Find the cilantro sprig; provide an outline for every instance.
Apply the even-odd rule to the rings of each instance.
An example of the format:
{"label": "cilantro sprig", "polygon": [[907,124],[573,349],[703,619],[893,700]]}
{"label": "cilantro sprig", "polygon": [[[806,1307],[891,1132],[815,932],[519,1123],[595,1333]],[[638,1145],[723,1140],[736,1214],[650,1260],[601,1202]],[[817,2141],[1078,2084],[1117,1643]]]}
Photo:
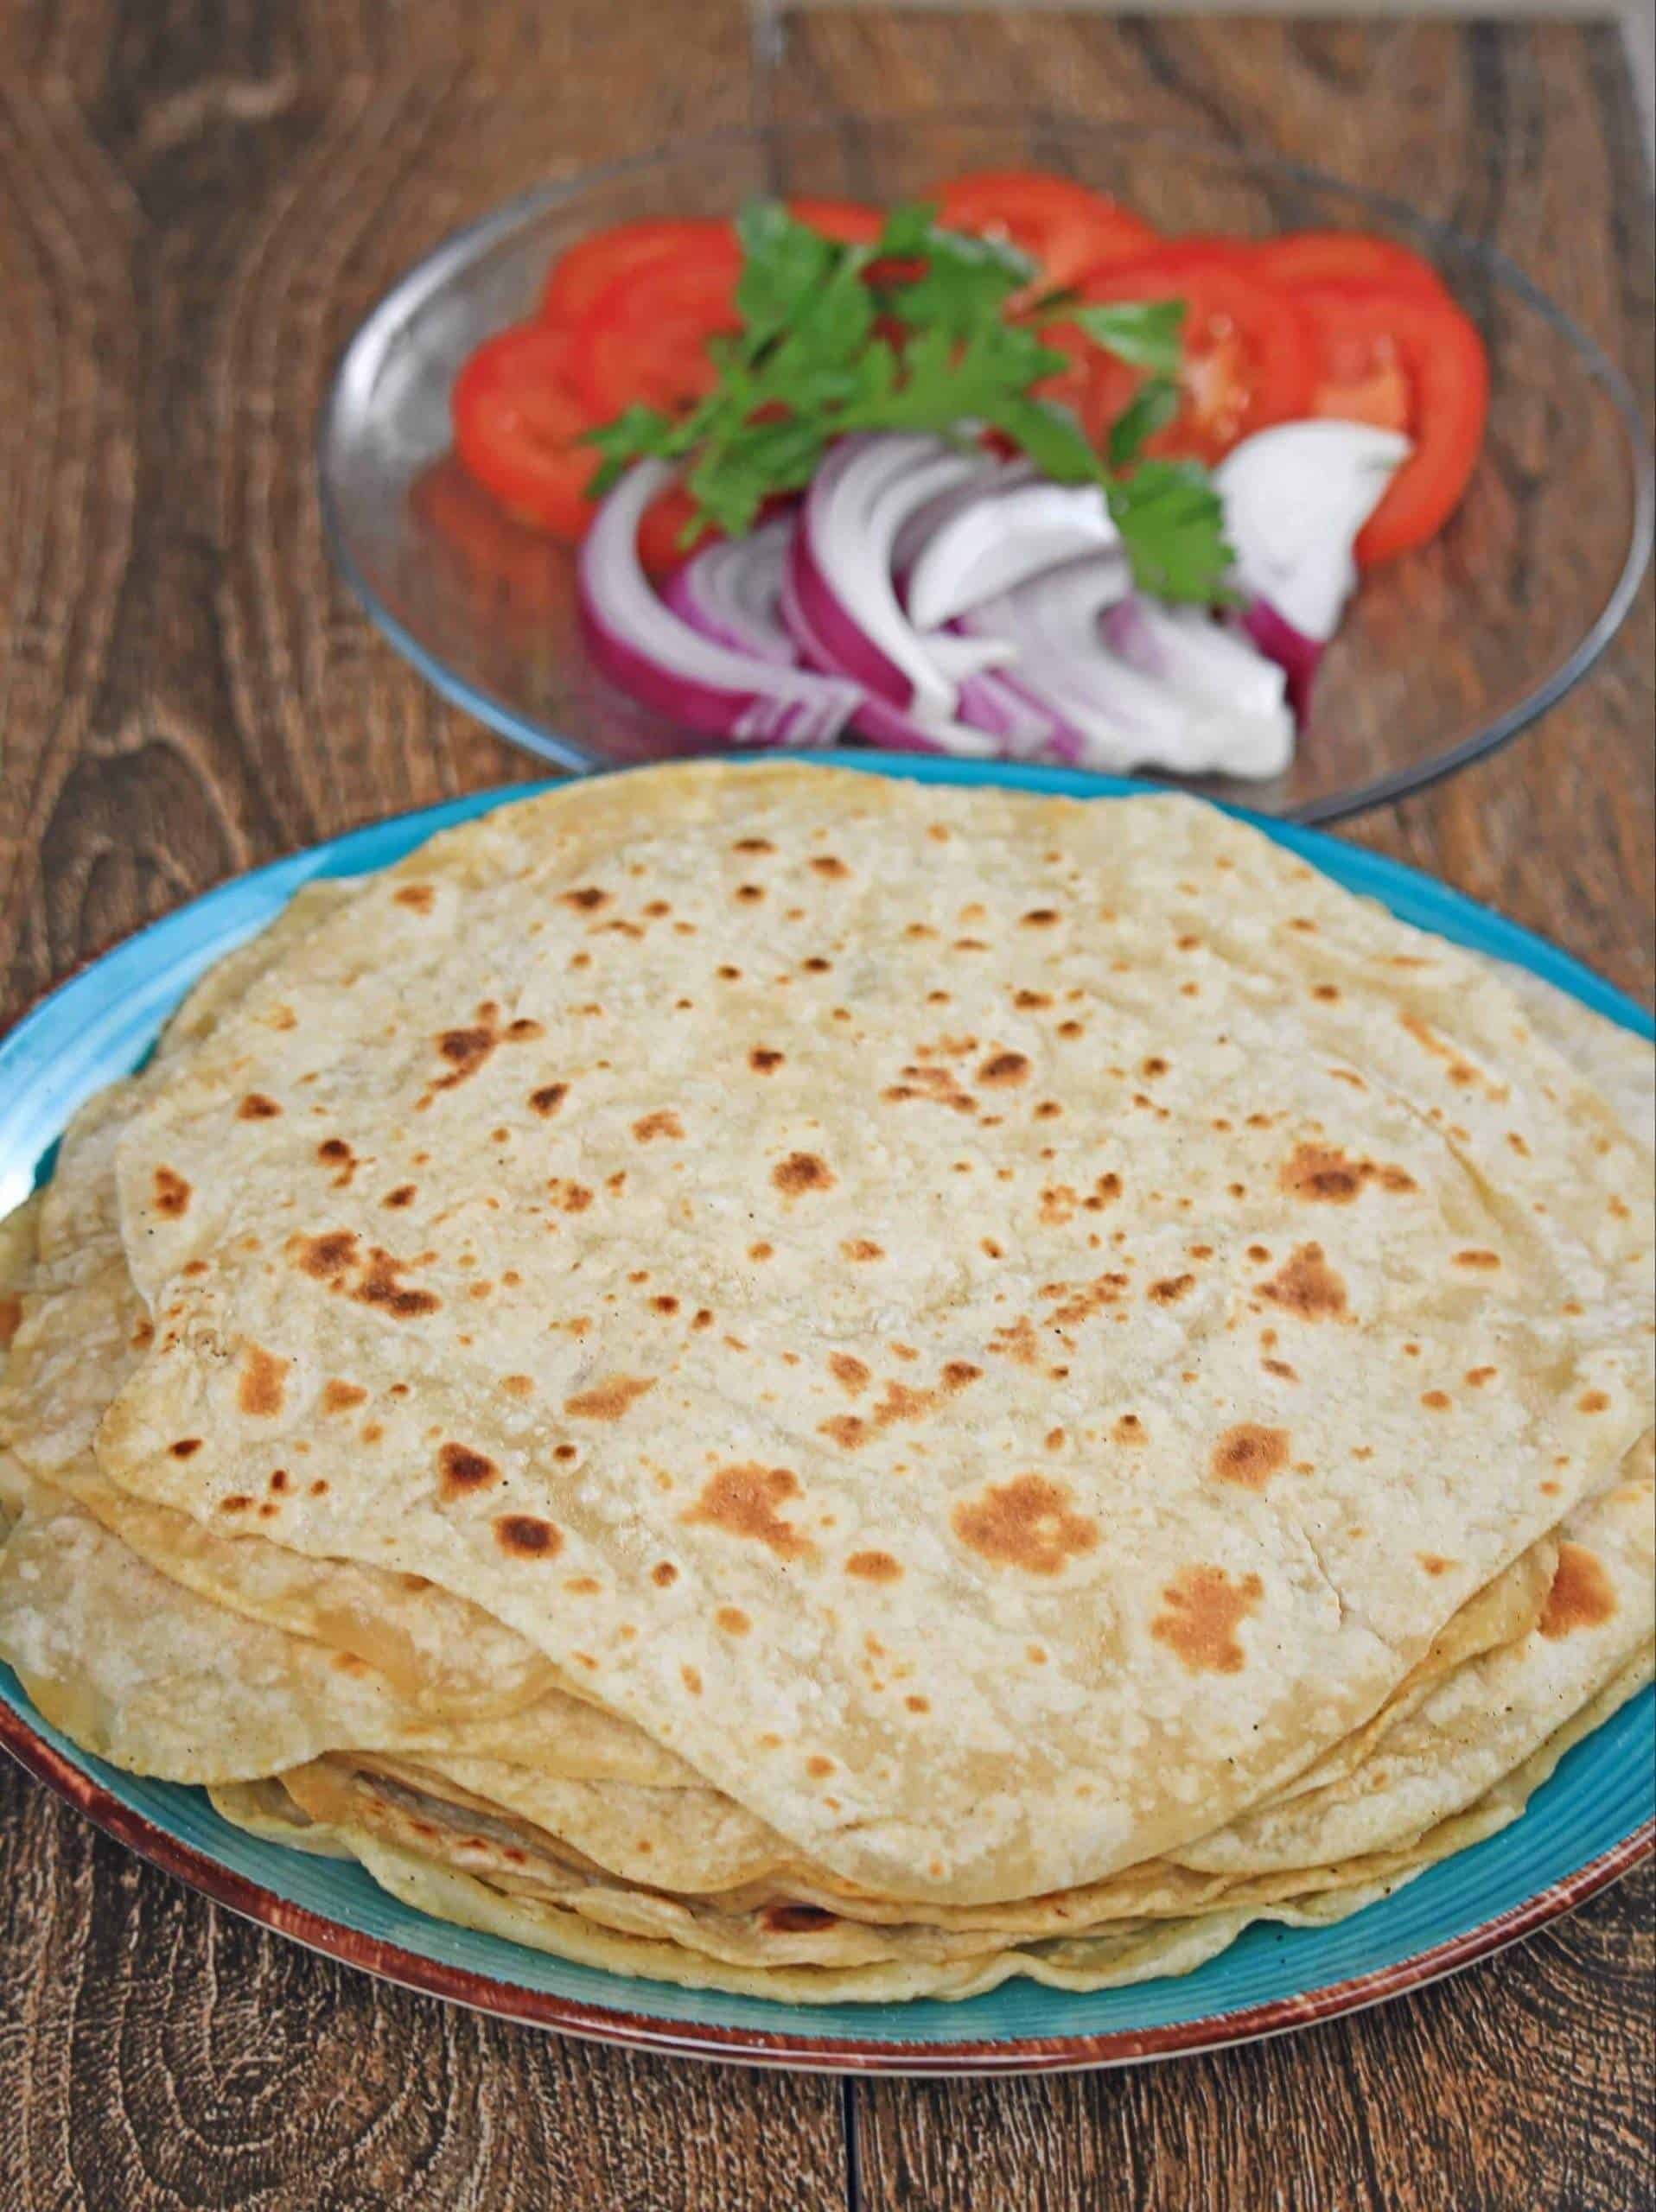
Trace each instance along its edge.
{"label": "cilantro sprig", "polygon": [[1147,377],[1099,454],[1068,410],[1035,397],[1035,386],[1067,364],[1028,319],[1008,318],[1015,296],[1027,302],[1036,270],[1010,245],[940,229],[928,207],[895,207],[874,245],[844,245],[825,238],[772,201],[750,202],[737,219],[743,258],[735,300],[742,330],[710,342],[718,382],[696,409],[680,417],[635,404],[589,435],[605,458],[589,488],[600,497],[634,461],[649,455],[683,463],[696,512],[685,535],[691,541],[711,524],[734,536],[748,531],[767,498],[806,486],[836,437],[880,429],[967,436],[979,425],[1000,430],[1054,480],[1100,485],[1140,586],[1162,598],[1204,602],[1221,597],[1230,559],[1218,494],[1200,466],[1143,458],[1146,442],[1175,412],[1183,308],[1178,301],[1082,306],[1053,294],[1037,303],[1041,313],[1069,321]]}

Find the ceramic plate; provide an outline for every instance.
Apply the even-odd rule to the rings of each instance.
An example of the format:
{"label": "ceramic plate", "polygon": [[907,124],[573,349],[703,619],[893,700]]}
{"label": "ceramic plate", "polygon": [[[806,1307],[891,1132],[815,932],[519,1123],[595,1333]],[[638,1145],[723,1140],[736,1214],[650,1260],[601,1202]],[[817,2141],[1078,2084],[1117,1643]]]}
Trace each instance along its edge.
{"label": "ceramic plate", "polygon": [[551,260],[576,238],[607,226],[661,215],[727,215],[755,194],[915,199],[963,168],[1053,168],[1115,194],[1165,232],[1267,236],[1291,229],[1356,228],[1397,237],[1431,257],[1484,334],[1494,378],[1486,447],[1460,512],[1437,541],[1366,578],[1321,671],[1311,721],[1289,771],[1265,784],[1208,783],[1208,792],[1290,820],[1329,821],[1417,789],[1497,749],[1555,703],[1599,657],[1630,605],[1651,546],[1652,475],[1640,414],[1622,379],[1590,339],[1498,252],[1387,200],[1296,165],[1152,129],[1051,118],[976,116],[884,122],[863,118],[721,136],[583,175],[511,203],[436,248],[376,308],[347,349],[324,419],[320,459],[322,497],[335,558],[390,641],[448,696],[532,752],[568,766],[629,763],[710,747],[622,696],[591,671],[577,636],[570,555],[511,520],[471,483],[449,454],[449,393],[457,368],[481,339],[532,312]]}
{"label": "ceramic plate", "polygon": [[[309,1945],[392,1980],[501,2015],[602,2040],[685,2056],[834,2070],[936,2075],[1010,2073],[1119,2063],[1267,2036],[1379,2001],[1482,1957],[1577,1904],[1651,1853],[1656,1825],[1656,1739],[1649,1689],[1568,1755],[1519,1821],[1500,1834],[1438,1866],[1389,1898],[1326,1930],[1253,1927],[1232,1948],[1188,1976],[1084,1996],[1016,1981],[965,2002],[801,2007],[615,1977],[429,1918],[380,1891],[360,1868],[261,1843],[219,1820],[202,1790],[134,1777],[86,1756],[41,1720],[9,1670],[0,1666],[0,1745],[104,1828],[214,1898]],[[277,914],[301,884],[317,875],[356,875],[396,861],[433,834],[521,793],[486,792],[360,830],[223,886],[123,944],[41,1002],[0,1046],[0,1214],[49,1173],[54,1140],[80,1101],[142,1059],[167,1015],[204,969]],[[1259,826],[1353,891],[1378,898],[1408,922],[1529,969],[1600,1012],[1648,1037],[1653,1026],[1636,1007],[1560,951],[1412,870],[1304,830],[1263,821]],[[1143,786],[1057,770],[997,768],[863,754],[853,763],[875,772],[964,784],[987,782],[1108,802]]]}

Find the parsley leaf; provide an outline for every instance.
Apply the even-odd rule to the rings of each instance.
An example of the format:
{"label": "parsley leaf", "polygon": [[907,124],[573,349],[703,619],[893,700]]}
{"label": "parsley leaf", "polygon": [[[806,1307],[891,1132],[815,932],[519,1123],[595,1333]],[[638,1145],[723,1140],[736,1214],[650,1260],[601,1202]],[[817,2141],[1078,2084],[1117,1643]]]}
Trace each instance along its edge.
{"label": "parsley leaf", "polygon": [[1210,603],[1226,597],[1222,581],[1232,564],[1231,550],[1225,540],[1222,505],[1207,472],[1194,462],[1150,459],[1128,474],[1114,476],[1105,488],[1110,507],[1131,562],[1136,583],[1151,595],[1172,601]]}
{"label": "parsley leaf", "polygon": [[1181,404],[1180,389],[1170,377],[1153,377],[1145,382],[1111,426],[1107,441],[1107,454],[1111,467],[1119,470],[1137,457],[1151,437],[1175,418]]}
{"label": "parsley leaf", "polygon": [[1176,299],[1074,307],[1068,316],[1088,336],[1127,364],[1163,377],[1175,377],[1180,365],[1186,310],[1184,302]]}

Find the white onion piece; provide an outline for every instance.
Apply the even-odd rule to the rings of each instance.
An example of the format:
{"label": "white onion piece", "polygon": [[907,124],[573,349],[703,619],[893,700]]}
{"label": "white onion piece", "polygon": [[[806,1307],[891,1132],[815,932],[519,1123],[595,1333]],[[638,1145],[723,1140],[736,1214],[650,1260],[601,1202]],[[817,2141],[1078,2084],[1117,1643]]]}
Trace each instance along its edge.
{"label": "white onion piece", "polygon": [[1356,580],[1353,543],[1412,448],[1401,434],[1365,424],[1315,419],[1282,423],[1243,441],[1218,465],[1214,480],[1223,504],[1226,534],[1236,553],[1235,580],[1246,597],[1264,601],[1300,637],[1322,644],[1332,637]]}
{"label": "white onion piece", "polygon": [[891,562],[895,538],[908,514],[955,485],[980,479],[997,465],[984,453],[959,450],[930,436],[881,434],[843,439],[828,455],[808,489],[790,551],[789,578],[793,601],[832,662],[871,693],[895,705],[917,723],[952,723],[960,678],[1006,658],[998,644],[986,652],[981,641],[945,645],[940,658],[911,624],[897,599]]}
{"label": "white onion piece", "polygon": [[1186,695],[1232,709],[1242,717],[1279,721],[1287,715],[1285,674],[1277,662],[1214,620],[1204,608],[1168,606],[1137,593],[1111,607],[1103,618],[1103,634],[1109,647],[1143,673],[1162,678]]}
{"label": "white onion piece", "polygon": [[1073,734],[1085,766],[1120,772],[1150,766],[1181,773],[1217,772],[1255,778],[1278,772],[1292,754],[1292,724],[1284,712],[1276,721],[1241,716],[1232,709],[1143,672],[1105,643],[1100,625],[1107,612],[1131,593],[1131,569],[1123,554],[1105,553],[1048,572],[961,618],[971,630],[1006,637],[1019,648],[1019,663],[999,680],[1026,691],[1051,710]]}
{"label": "white onion piece", "polygon": [[783,516],[760,526],[743,538],[714,541],[691,555],[668,581],[664,595],[669,606],[696,630],[717,643],[781,666],[798,666],[799,654],[780,617],[779,599],[793,528],[792,518]]}
{"label": "white onion piece", "polygon": [[1033,463],[1023,458],[998,462],[982,482],[969,480],[928,501],[908,515],[894,540],[893,564],[901,594],[913,565],[928,540],[964,507],[975,504],[978,499],[1033,480],[1036,474]]}
{"label": "white onion piece", "polygon": [[915,556],[907,579],[906,601],[911,618],[920,629],[928,632],[993,596],[1015,589],[1048,568],[1109,550],[1120,542],[1100,486],[1038,481],[1005,488],[990,485],[979,499],[963,504],[944,519]]}
{"label": "white onion piece", "polygon": [[637,528],[645,509],[673,478],[671,467],[661,461],[637,462],[605,498],[581,548],[577,572],[577,599],[583,632],[594,659],[615,682],[646,704],[691,728],[721,734],[742,743],[818,744],[830,742],[850,719],[863,696],[857,683],[736,652],[704,637],[666,606],[652,588],[637,556]]}

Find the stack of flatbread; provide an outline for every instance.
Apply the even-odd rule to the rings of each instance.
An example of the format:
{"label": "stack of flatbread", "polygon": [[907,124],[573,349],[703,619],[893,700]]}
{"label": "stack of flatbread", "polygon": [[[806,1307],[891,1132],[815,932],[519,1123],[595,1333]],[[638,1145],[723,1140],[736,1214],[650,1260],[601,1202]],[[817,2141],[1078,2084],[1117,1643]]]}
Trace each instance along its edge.
{"label": "stack of flatbread", "polygon": [[226,1818],[303,1850],[350,1854],[392,1892],[441,1916],[623,1973],[804,2000],[970,1995],[1014,1974],[1082,1989],[1188,1970],[1255,1920],[1329,1922],[1513,1820],[1563,1753],[1648,1678],[1652,1644],[1650,1054],[1611,1026],[1411,930],[1218,811],[1171,796],[1085,805],[788,765],[700,765],[576,784],[447,835],[373,880],[317,885],[197,988],[147,1068],[77,1116],[48,1186],[2,1233],[11,1345],[0,1402],[0,1649],[50,1721],[118,1764],[208,1787]]}

